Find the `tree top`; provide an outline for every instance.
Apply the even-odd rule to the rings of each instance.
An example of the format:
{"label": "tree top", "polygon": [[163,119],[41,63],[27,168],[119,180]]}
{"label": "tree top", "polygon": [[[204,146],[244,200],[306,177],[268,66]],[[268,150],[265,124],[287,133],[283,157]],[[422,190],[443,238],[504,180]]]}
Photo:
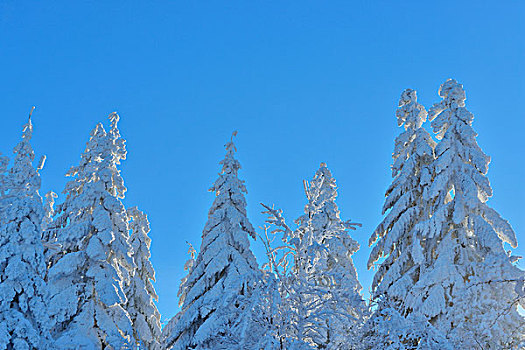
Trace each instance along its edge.
{"label": "tree top", "polygon": [[441,85],[438,92],[440,97],[451,102],[455,102],[461,107],[465,105],[464,101],[466,100],[466,96],[465,91],[462,84],[459,83],[454,79],[449,78],[446,82]]}

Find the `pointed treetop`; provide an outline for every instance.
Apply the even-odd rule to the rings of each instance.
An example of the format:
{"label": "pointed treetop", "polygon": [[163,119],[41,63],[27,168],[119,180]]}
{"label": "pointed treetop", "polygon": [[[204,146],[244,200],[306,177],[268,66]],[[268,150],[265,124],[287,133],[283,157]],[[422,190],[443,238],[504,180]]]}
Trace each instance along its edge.
{"label": "pointed treetop", "polygon": [[[86,174],[94,170],[94,160],[100,159],[100,154],[102,151],[103,144],[103,140],[107,135],[102,123],[98,123],[90,132],[90,137],[86,144],[85,150],[81,155],[81,160],[79,166],[72,166],[66,174],[67,177],[83,176],[87,176]],[[72,190],[67,186],[62,193],[67,193]]]}
{"label": "pointed treetop", "polygon": [[326,163],[325,162],[321,162],[319,168],[314,176],[313,182],[314,181],[318,181],[320,185],[319,189],[324,188],[329,188],[335,190],[336,188],[335,180],[331,172],[328,168]]}
{"label": "pointed treetop", "polygon": [[465,90],[463,89],[463,85],[458,83],[455,79],[449,79],[441,85],[438,92],[440,97],[447,100],[455,102],[460,106],[464,106],[464,102],[466,98]]}
{"label": "pointed treetop", "polygon": [[417,101],[417,91],[409,88],[407,88],[402,92],[398,106],[401,107],[410,103],[416,103]]}
{"label": "pointed treetop", "polygon": [[[106,136],[106,132],[104,127],[102,123],[98,123],[94,129],[90,132],[90,136],[92,137],[95,136],[99,136],[103,137]],[[88,143],[88,145],[91,140],[89,140]]]}
{"label": "pointed treetop", "polygon": [[109,132],[112,137],[112,139],[116,146],[117,147],[118,159],[116,159],[117,164],[120,164],[120,160],[126,159],[126,155],[125,140],[121,136],[118,128],[118,124],[120,117],[117,112],[113,112],[109,115],[110,123],[110,130]]}
{"label": "pointed treetop", "polygon": [[[33,127],[31,117],[32,119],[32,114],[35,108],[33,105],[29,114],[27,125],[26,123],[23,127],[22,139],[24,140],[19,144],[20,147],[20,144],[25,142],[27,143],[32,139]],[[17,152],[15,148],[15,153]]]}
{"label": "pointed treetop", "polygon": [[28,142],[31,140],[32,136],[33,129],[32,122],[31,117],[32,119],[32,114],[35,108],[34,105],[31,109],[31,110],[28,117],[28,123],[23,126],[23,133],[22,137],[24,140],[24,141]]}
{"label": "pointed treetop", "polygon": [[[319,203],[320,203],[328,198],[328,197],[337,196],[337,187],[335,183],[335,179],[333,177],[325,162],[321,162],[319,168],[316,172],[313,179],[311,181],[303,180],[303,184],[304,190],[306,196],[309,201],[305,206],[305,210],[310,210],[313,208],[312,205],[319,205],[314,203]],[[327,191],[329,192],[323,192],[323,190]]]}
{"label": "pointed treetop", "polygon": [[327,206],[329,201],[333,201],[333,205],[328,205],[337,208],[335,204],[335,200],[337,196],[337,188],[336,181],[331,172],[327,167],[326,162],[321,162],[319,168],[311,181],[303,180],[304,191],[308,201],[305,205],[304,210],[306,215],[299,218],[296,222],[306,222],[310,219],[310,214],[318,212],[320,208]]}
{"label": "pointed treetop", "polygon": [[225,146],[226,149],[228,153],[232,153],[232,154],[237,151],[233,140],[236,135],[237,137],[237,130],[235,130],[234,132],[233,130],[231,137],[230,142],[228,142]]}
{"label": "pointed treetop", "polygon": [[31,117],[34,107],[33,107],[30,112],[27,123],[23,126],[22,139],[15,147],[12,151],[15,155],[13,166],[10,171],[10,173],[16,176],[12,176],[9,186],[13,191],[30,193],[33,192],[38,192],[41,183],[38,171],[42,169],[45,158],[41,159],[36,169],[34,168],[32,163],[35,157],[34,151],[30,143],[32,137],[33,129]]}
{"label": "pointed treetop", "polygon": [[112,128],[114,124],[115,125],[117,124],[120,119],[120,117],[116,111],[109,114],[108,117],[110,120]]}
{"label": "pointed treetop", "polygon": [[[433,105],[429,110],[429,120],[433,121],[435,118],[445,110],[449,108],[455,109],[459,107],[465,107],[466,94],[462,84],[459,84],[455,79],[449,79],[440,86],[438,93],[443,100]],[[441,134],[437,136],[440,138]]]}
{"label": "pointed treetop", "polygon": [[197,251],[196,250],[190,242],[186,241],[186,242],[188,245],[189,246],[187,254],[188,253],[191,257],[191,259],[195,259],[197,255]]}
{"label": "pointed treetop", "polygon": [[28,118],[28,123],[24,125],[23,130],[23,136],[21,136],[25,139],[27,138],[28,142],[32,137],[32,133],[33,129],[32,122],[32,114],[35,108],[35,106],[32,106]]}
{"label": "pointed treetop", "polygon": [[396,116],[398,120],[398,126],[404,125],[405,129],[408,130],[409,128],[413,130],[420,128],[427,118],[427,112],[423,106],[417,102],[417,94],[416,90],[407,89],[402,92],[399,102],[399,107],[396,112]]}
{"label": "pointed treetop", "polygon": [[108,117],[110,121],[110,134],[116,139],[120,138],[120,134],[118,128],[118,123],[120,119],[120,117],[117,112],[111,112]]}
{"label": "pointed treetop", "polygon": [[[335,201],[338,195],[337,191],[338,189],[336,182],[336,180],[325,162],[321,162],[320,167],[316,172],[311,183],[305,180],[304,182],[306,195],[309,200],[314,199],[318,203],[315,205],[321,204],[326,205],[325,201],[333,201],[332,209],[338,210]],[[357,230],[355,226],[363,226],[359,223],[354,223],[350,220],[344,221],[344,224],[347,229]]]}
{"label": "pointed treetop", "polygon": [[234,155],[237,150],[233,141],[233,138],[237,135],[237,131],[234,131],[229,142],[225,144],[226,152],[225,158],[220,162],[223,166],[221,174],[232,174],[236,177],[238,171],[241,167],[240,163],[235,159]]}

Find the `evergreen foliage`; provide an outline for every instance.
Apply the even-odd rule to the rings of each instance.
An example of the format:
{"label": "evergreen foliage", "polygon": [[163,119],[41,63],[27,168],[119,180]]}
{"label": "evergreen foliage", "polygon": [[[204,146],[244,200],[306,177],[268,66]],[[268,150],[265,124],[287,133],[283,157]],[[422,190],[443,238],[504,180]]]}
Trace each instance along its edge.
{"label": "evergreen foliage", "polygon": [[135,206],[127,210],[128,216],[132,220],[130,224],[131,234],[130,242],[133,249],[133,257],[136,268],[133,272],[130,283],[127,289],[128,300],[125,309],[129,313],[133,326],[134,338],[140,349],[157,350],[161,349],[160,341],[161,335],[160,314],[155,304],[158,299],[156,292],[152,283],[155,279],[155,272],[153,266],[150,261],[151,254],[150,252],[151,240],[148,235],[150,229],[148,220],[146,215]]}
{"label": "evergreen foliage", "polygon": [[[493,193],[487,175],[490,158],[478,146],[463,86],[451,78],[439,87],[440,101],[427,110],[417,101],[416,90],[403,90],[396,113],[398,125],[404,129],[395,140],[391,185],[386,189],[381,221],[368,240],[371,251],[367,268],[378,268],[372,281],[370,304],[364,301],[353,258],[361,246],[348,232],[361,225],[340,219],[336,181],[324,162],[310,181],[303,181],[307,202],[293,229],[288,226],[281,210],[264,205],[267,222],[258,235],[247,217],[246,185],[237,175],[242,166],[235,157],[234,133],[227,144],[221,170],[210,191],[216,193],[202,235],[199,253],[191,244],[178,294],[181,310],[161,329],[161,316],[157,307],[158,297],[154,287],[155,273],[151,259],[150,225],[147,216],[135,206],[127,209],[123,203],[126,189],[118,166],[128,153],[118,128],[119,116],[112,112],[108,132],[101,123],[92,131],[78,166],[70,168],[63,200],[55,207],[56,194],[50,190],[42,201],[40,173],[45,157],[34,167],[35,154],[31,145],[33,128],[30,114],[10,168],[8,158],[0,154],[0,350],[94,349],[201,350],[427,350],[478,349],[517,350],[525,348],[525,319],[517,308],[525,308],[525,274],[508,248],[517,248],[518,241],[512,226],[487,204]],[[260,235],[269,262],[259,268],[248,239]],[[425,130],[427,116],[436,140]],[[279,246],[272,245],[276,238],[283,240]]]}
{"label": "evergreen foliage", "polygon": [[129,314],[124,310],[127,300],[124,288],[129,282],[131,272],[135,267],[131,256],[132,250],[129,241],[127,213],[121,201],[126,190],[123,180],[117,167],[126,156],[125,144],[118,131],[117,124],[119,116],[114,112],[110,116],[111,128],[108,134],[100,123],[92,132],[79,165],[71,168],[67,175],[74,178],[68,182],[64,191],[67,196],[64,202],[58,206],[58,216],[55,221],[57,240],[61,247],[60,253],[56,255],[48,274],[50,289],[50,310],[53,322],[52,334],[56,340],[56,346],[62,349],[77,349],[81,347],[88,349],[121,349],[130,345],[133,332]]}
{"label": "evergreen foliage", "polygon": [[493,192],[486,176],[490,159],[476,143],[476,133],[472,128],[473,116],[465,107],[466,96],[462,85],[450,78],[439,88],[439,94],[443,100],[433,106],[429,111],[432,128],[440,141],[435,148],[436,160],[432,163],[433,181],[423,195],[424,200],[431,203],[431,218],[423,233],[426,239],[425,256],[425,270],[420,272],[420,279],[407,297],[407,306],[418,310],[436,327],[446,334],[456,347],[465,348],[504,349],[517,349],[523,342],[525,335],[525,321],[517,310],[519,295],[516,291],[516,284],[524,280],[524,272],[513,265],[510,257],[504,249],[505,242],[512,247],[518,246],[516,236],[510,224],[486,203]]}
{"label": "evergreen foliage", "polygon": [[[355,348],[360,328],[367,316],[368,311],[360,293],[362,288],[357,278],[357,274],[351,257],[359,248],[359,244],[348,235],[348,229],[355,229],[356,224],[340,219],[339,210],[335,202],[337,195],[335,180],[323,162],[311,182],[305,182],[305,193],[309,202],[305,205],[304,214],[296,220],[297,227],[294,231],[286,225],[280,211],[265,206],[269,215],[268,223],[282,227],[276,232],[283,232],[283,240],[289,247],[293,260],[291,267],[281,278],[282,305],[285,322],[284,338],[290,347],[306,348],[347,349]],[[282,261],[290,254],[285,254]]]}
{"label": "evergreen foliage", "polygon": [[49,319],[45,302],[46,294],[46,285],[44,279],[46,271],[41,225],[43,217],[42,199],[38,193],[41,183],[39,172],[43,164],[36,169],[33,165],[35,156],[31,143],[33,128],[30,115],[28,123],[23,128],[22,139],[13,150],[15,155],[12,166],[7,174],[8,157],[0,157],[0,345],[0,349],[47,349],[50,344]]}
{"label": "evergreen foliage", "polygon": [[[208,215],[208,220],[203,231],[200,251],[182,284],[179,293],[182,311],[170,334],[165,337],[167,349],[240,349],[241,334],[245,334],[257,339],[257,333],[246,332],[247,327],[251,329],[250,324],[238,325],[240,321],[251,322],[242,315],[250,310],[252,293],[261,275],[254,256],[250,249],[248,235],[255,239],[255,231],[247,217],[245,196],[246,190],[244,182],[238,178],[238,172],[241,166],[234,156],[236,150],[233,140],[234,133],[232,140],[226,144],[226,156],[220,163],[222,167],[219,177],[210,189],[216,196]],[[244,339],[241,341],[249,344],[252,340]]]}
{"label": "evergreen foliage", "polygon": [[416,90],[406,89],[401,95],[396,116],[399,126],[403,126],[404,130],[395,140],[392,169],[393,182],[386,191],[383,211],[384,219],[377,227],[370,238],[369,245],[376,243],[369,257],[368,268],[372,267],[378,259],[384,257],[375,274],[372,285],[372,297],[377,306],[373,316],[368,322],[364,335],[364,342],[368,348],[397,348],[418,349],[426,346],[437,349],[447,347],[438,340],[434,346],[426,345],[425,336],[433,327],[429,324],[422,328],[413,328],[414,319],[419,317],[420,305],[407,305],[407,298],[425,270],[425,248],[426,240],[422,227],[426,227],[431,216],[429,204],[423,199],[423,194],[432,181],[432,173],[430,165],[434,159],[434,142],[427,131],[422,127],[427,118],[427,112],[423,106],[417,102]]}

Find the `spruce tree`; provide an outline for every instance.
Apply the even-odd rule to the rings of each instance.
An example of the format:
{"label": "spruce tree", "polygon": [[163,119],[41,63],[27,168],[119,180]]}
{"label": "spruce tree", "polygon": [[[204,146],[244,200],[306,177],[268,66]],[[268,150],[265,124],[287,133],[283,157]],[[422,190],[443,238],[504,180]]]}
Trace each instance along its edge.
{"label": "spruce tree", "polygon": [[406,89],[401,96],[396,114],[399,126],[403,126],[405,130],[396,138],[393,156],[392,175],[394,179],[385,194],[386,199],[383,207],[382,214],[388,213],[383,220],[377,227],[370,238],[369,245],[376,243],[369,257],[368,268],[370,269],[379,258],[386,257],[379,267],[374,277],[372,287],[374,299],[385,298],[402,314],[407,314],[408,311],[404,301],[409,290],[418,280],[421,266],[424,262],[424,238],[419,226],[429,219],[429,209],[423,198],[424,189],[432,182],[429,166],[434,157],[433,152],[435,145],[429,134],[422,126],[427,118],[427,113],[424,107],[417,102],[416,90]]}
{"label": "spruce tree", "polygon": [[155,279],[155,272],[152,264],[150,260],[151,255],[150,250],[151,240],[147,234],[150,230],[148,220],[146,215],[135,206],[127,210],[128,215],[131,220],[130,227],[132,232],[130,242],[133,249],[133,258],[136,266],[127,289],[128,301],[125,307],[131,318],[132,322],[135,342],[139,345],[140,349],[156,350],[160,350],[160,337],[161,333],[160,314],[155,304],[158,298],[152,283]]}
{"label": "spruce tree", "polygon": [[358,346],[358,332],[368,312],[366,305],[360,294],[362,288],[357,278],[357,274],[351,257],[359,248],[359,244],[348,235],[348,229],[355,229],[356,224],[340,219],[340,213],[336,203],[337,192],[335,180],[323,162],[311,182],[305,182],[305,193],[308,199],[303,215],[296,220],[297,227],[294,231],[286,225],[280,211],[264,206],[270,216],[267,222],[282,227],[273,232],[283,232],[283,241],[291,246],[290,252],[293,257],[293,265],[281,278],[281,290],[283,294],[282,311],[284,322],[285,348],[304,349],[312,348],[335,349],[352,349]]}
{"label": "spruce tree", "polygon": [[341,219],[339,210],[336,203],[337,193],[337,188],[335,180],[325,163],[321,164],[312,181],[304,184],[308,202],[305,208],[305,214],[297,220],[304,241],[308,236],[308,253],[306,274],[309,281],[320,294],[317,304],[311,311],[316,315],[317,321],[322,323],[322,332],[312,338],[318,348],[335,349],[348,349],[355,348],[359,329],[367,314],[367,308],[361,294],[362,287],[358,280],[356,270],[352,260],[352,255],[359,250],[359,245],[348,233],[350,229],[355,229],[356,224]]}
{"label": "spruce tree", "polygon": [[515,248],[517,244],[516,236],[510,224],[486,203],[493,192],[486,174],[490,158],[481,150],[476,141],[477,134],[472,127],[473,115],[465,107],[466,96],[462,85],[450,78],[438,90],[443,100],[428,111],[432,127],[440,141],[435,149],[436,158],[432,165],[433,181],[423,194],[424,201],[431,204],[431,219],[422,229],[425,240],[425,269],[421,269],[419,279],[406,298],[407,307],[420,312],[436,327],[443,332],[455,347],[465,349],[517,349],[525,338],[525,320],[517,311],[518,302],[524,303],[518,292],[517,283],[522,283],[525,273],[512,264],[512,259],[504,249],[505,243]]}
{"label": "spruce tree", "polygon": [[416,90],[406,89],[401,96],[396,114],[399,126],[403,126],[405,130],[396,138],[393,156],[392,175],[394,179],[385,194],[386,199],[383,207],[382,214],[388,213],[373,233],[369,241],[369,245],[376,244],[373,249],[368,262],[368,268],[372,267],[379,258],[386,257],[379,267],[374,277],[372,288],[375,298],[388,298],[389,302],[394,304],[400,313],[405,314],[406,307],[403,302],[409,288],[417,279],[419,272],[419,266],[423,261],[422,238],[418,230],[418,223],[427,220],[429,215],[422,198],[423,189],[432,182],[429,166],[433,159],[433,149],[436,145],[422,125],[427,120],[427,113],[424,107],[417,102]]}
{"label": "spruce tree", "polygon": [[41,183],[39,172],[41,165],[36,170],[33,164],[35,155],[30,142],[33,130],[31,116],[23,129],[22,140],[14,149],[15,158],[9,173],[5,176],[6,167],[8,162],[6,157],[0,157],[0,322],[0,349],[48,349],[50,339],[48,326],[49,320],[46,303],[46,285],[44,281],[46,270],[43,245],[41,239],[42,234],[41,225],[43,217],[42,199],[38,193]]}
{"label": "spruce tree", "polygon": [[99,123],[92,132],[79,165],[71,168],[67,175],[73,178],[66,186],[64,192],[67,196],[64,202],[58,206],[58,215],[54,223],[57,230],[57,240],[61,247],[61,252],[56,255],[48,274],[50,289],[50,309],[53,320],[53,334],[60,349],[123,349],[130,345],[133,334],[130,317],[124,308],[127,301],[124,288],[129,282],[130,273],[134,268],[129,241],[127,214],[124,206],[121,201],[126,190],[120,172],[117,167],[126,155],[124,140],[120,136],[117,126],[119,116],[114,112],[110,116],[111,128],[108,134]]}
{"label": "spruce tree", "polygon": [[435,145],[429,134],[422,126],[427,118],[427,112],[423,106],[417,102],[416,90],[406,89],[401,95],[396,115],[399,126],[404,126],[404,131],[396,138],[393,156],[392,175],[394,179],[386,192],[382,215],[386,216],[373,233],[369,241],[369,245],[376,243],[369,258],[368,268],[372,267],[378,259],[384,258],[374,276],[372,287],[372,298],[376,306],[375,311],[363,331],[365,348],[374,349],[392,348],[417,349],[443,349],[450,346],[439,332],[431,326],[425,318],[421,317],[419,308],[413,304],[407,305],[407,298],[425,270],[425,237],[423,228],[427,227],[430,217],[430,206],[423,198],[423,194],[432,182],[431,164],[434,158],[433,152]]}
{"label": "spruce tree", "polygon": [[[182,309],[177,321],[166,338],[167,349],[217,349],[241,349],[240,342],[243,334],[239,331],[250,325],[239,326],[239,321],[247,319],[241,316],[248,311],[254,287],[260,279],[260,273],[254,256],[250,249],[248,237],[256,238],[255,231],[247,217],[245,196],[246,190],[244,182],[238,178],[238,172],[242,165],[233,157],[236,150],[233,140],[226,144],[226,157],[220,162],[222,170],[210,191],[215,193],[216,197],[208,215],[208,220],[203,231],[200,251],[179,293]],[[252,332],[253,337],[258,336]]]}

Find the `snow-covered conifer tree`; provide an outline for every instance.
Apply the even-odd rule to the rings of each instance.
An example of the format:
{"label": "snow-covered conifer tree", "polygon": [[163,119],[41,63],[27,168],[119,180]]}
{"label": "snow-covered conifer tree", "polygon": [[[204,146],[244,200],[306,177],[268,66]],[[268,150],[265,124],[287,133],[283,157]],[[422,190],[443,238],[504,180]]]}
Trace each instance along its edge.
{"label": "snow-covered conifer tree", "polygon": [[372,297],[377,306],[374,314],[365,326],[363,348],[371,349],[443,349],[449,346],[444,337],[423,318],[424,323],[415,320],[422,318],[419,309],[406,305],[407,296],[418,281],[425,268],[425,260],[424,256],[425,240],[421,227],[428,224],[430,213],[429,205],[423,198],[423,193],[433,180],[430,165],[434,158],[433,151],[435,144],[426,130],[422,126],[428,117],[424,107],[417,102],[416,90],[406,89],[401,95],[396,115],[399,126],[404,126],[404,131],[396,138],[393,155],[392,176],[395,178],[385,194],[386,199],[383,208],[383,214],[387,213],[370,238],[369,245],[377,243],[372,250],[368,263],[368,269],[381,257],[385,257],[375,274],[372,286]]}
{"label": "snow-covered conifer tree", "polygon": [[490,158],[482,152],[476,141],[477,134],[472,127],[473,116],[465,107],[466,96],[462,85],[449,78],[439,89],[439,95],[444,99],[429,110],[429,118],[434,131],[440,141],[435,149],[436,159],[433,163],[433,183],[424,191],[424,200],[431,204],[431,218],[426,226],[422,226],[422,233],[425,238],[425,269],[420,271],[419,279],[405,299],[406,308],[418,311],[437,328],[443,332],[456,348],[467,349],[517,349],[525,336],[525,320],[517,311],[518,302],[524,303],[517,292],[516,283],[523,281],[524,272],[513,265],[502,244],[507,243],[513,247],[517,246],[516,236],[509,223],[485,203],[493,193],[486,175]]}
{"label": "snow-covered conifer tree", "polygon": [[305,207],[305,214],[296,220],[297,229],[292,230],[285,224],[280,212],[265,206],[270,216],[268,223],[283,227],[283,240],[292,246],[293,258],[293,267],[281,282],[284,296],[283,306],[289,309],[289,318],[285,323],[287,328],[286,335],[289,347],[305,348],[310,347],[332,349],[351,349],[357,347],[359,329],[367,315],[367,308],[360,294],[362,288],[357,278],[357,274],[351,257],[359,248],[359,244],[348,235],[348,229],[354,229],[356,224],[341,220],[339,210],[335,202],[337,195],[335,180],[323,162],[311,182],[305,182],[305,190],[308,201]]}
{"label": "snow-covered conifer tree", "polygon": [[367,314],[367,308],[361,294],[362,287],[358,280],[356,270],[351,257],[359,248],[357,241],[353,240],[348,233],[349,229],[355,229],[356,224],[340,219],[340,213],[336,203],[337,191],[335,180],[325,163],[321,163],[311,183],[306,183],[306,194],[309,201],[305,208],[305,214],[298,219],[299,228],[304,238],[308,237],[307,231],[311,232],[307,270],[308,278],[322,294],[322,301],[316,308],[317,318],[324,323],[325,333],[315,341],[316,347],[331,349],[348,349],[355,348],[358,331]]}
{"label": "snow-covered conifer tree", "polygon": [[58,208],[58,215],[54,223],[57,228],[57,240],[61,247],[61,253],[57,254],[48,273],[50,288],[50,310],[53,320],[52,334],[56,340],[56,346],[62,349],[123,349],[130,345],[133,334],[130,317],[123,307],[127,301],[124,288],[129,282],[130,273],[134,268],[129,241],[127,214],[124,206],[121,201],[126,190],[120,172],[117,167],[126,155],[124,140],[120,138],[117,126],[119,116],[115,113],[110,114],[111,128],[108,134],[100,123],[92,132],[79,165],[71,168],[67,175],[74,178],[67,183],[64,193],[68,196]]}
{"label": "snow-covered conifer tree", "polygon": [[32,165],[35,155],[30,143],[33,129],[30,116],[29,121],[24,127],[21,141],[14,149],[15,156],[13,164],[7,176],[4,176],[8,162],[6,157],[0,158],[0,230],[0,349],[47,349],[50,344],[49,327],[49,317],[46,305],[46,286],[44,280],[46,269],[44,255],[44,249],[41,239],[41,224],[43,216],[42,199],[38,193],[41,183],[39,172],[41,165],[37,169]]}
{"label": "snow-covered conifer tree", "polygon": [[420,265],[424,262],[423,249],[424,244],[419,224],[428,220],[429,216],[429,211],[422,195],[425,188],[430,184],[432,179],[429,165],[433,160],[433,149],[436,145],[426,130],[422,126],[428,116],[424,107],[417,102],[416,90],[407,89],[402,93],[396,115],[399,126],[404,126],[404,130],[396,139],[393,155],[392,176],[395,178],[385,194],[386,199],[383,208],[383,214],[388,213],[373,233],[369,241],[369,245],[376,243],[371,253],[368,263],[368,269],[381,257],[386,256],[385,260],[380,265],[374,277],[372,288],[374,298],[388,298],[388,305],[394,305],[401,314],[406,315],[407,309],[404,300],[411,287],[417,282],[420,274]]}
{"label": "snow-covered conifer tree", "polygon": [[[221,161],[222,171],[210,191],[215,192],[216,197],[208,215],[208,220],[203,231],[200,251],[179,293],[182,310],[165,341],[168,349],[215,349],[249,349],[245,346],[241,347],[242,330],[251,325],[239,326],[239,320],[245,320],[244,313],[249,312],[250,300],[254,287],[261,277],[254,255],[250,250],[248,236],[255,238],[255,231],[247,217],[245,196],[246,188],[243,181],[238,178],[238,171],[241,167],[239,162],[234,158],[235,147],[232,140],[226,144],[226,157]],[[256,338],[256,334],[252,332],[251,337]],[[250,328],[254,332],[259,330]]]}
{"label": "snow-covered conifer tree", "polygon": [[128,216],[132,219],[130,226],[132,232],[130,241],[133,249],[133,257],[136,267],[127,290],[128,300],[125,308],[131,317],[133,328],[135,342],[140,345],[140,349],[156,350],[160,350],[160,339],[161,333],[160,314],[155,304],[158,298],[152,283],[155,279],[155,273],[153,266],[149,260],[151,256],[150,250],[151,240],[147,234],[150,230],[148,220],[146,215],[135,206],[127,210]]}

